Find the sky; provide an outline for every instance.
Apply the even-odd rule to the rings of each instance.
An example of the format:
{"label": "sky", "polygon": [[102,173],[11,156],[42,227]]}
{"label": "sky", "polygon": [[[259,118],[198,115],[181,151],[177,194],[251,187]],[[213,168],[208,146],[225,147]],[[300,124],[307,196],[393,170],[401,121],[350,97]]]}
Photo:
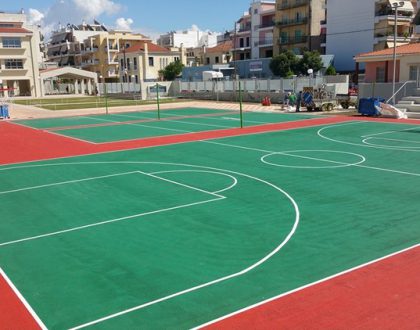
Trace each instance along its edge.
{"label": "sky", "polygon": [[25,1],[2,1],[0,11],[16,12],[23,8],[32,23],[40,24],[46,34],[57,28],[58,24],[66,25],[68,23],[79,24],[84,20],[89,23],[94,18],[111,28],[130,28],[134,31],[154,37],[172,30],[184,30],[195,25],[200,29],[221,32],[232,29],[235,21],[246,11],[247,11],[252,0],[149,0],[29,0]]}

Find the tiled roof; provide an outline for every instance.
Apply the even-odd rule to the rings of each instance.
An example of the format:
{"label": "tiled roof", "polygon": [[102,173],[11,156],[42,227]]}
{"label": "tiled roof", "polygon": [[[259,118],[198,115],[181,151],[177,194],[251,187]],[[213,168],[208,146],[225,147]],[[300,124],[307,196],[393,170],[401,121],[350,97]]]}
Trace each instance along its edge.
{"label": "tiled roof", "polygon": [[226,41],[214,47],[210,48],[208,48],[206,52],[209,53],[226,53],[232,50],[233,46],[233,42],[231,41]]}
{"label": "tiled roof", "polygon": [[32,33],[32,31],[22,28],[0,28],[0,33],[20,33],[25,34]]}
{"label": "tiled roof", "polygon": [[[152,43],[151,42],[147,42],[148,48],[148,52],[153,53],[169,53],[169,51],[168,49]],[[145,48],[145,44],[143,43],[141,44],[134,45],[125,50],[126,53],[140,52],[144,52]]]}
{"label": "tiled roof", "polygon": [[[420,43],[412,43],[414,44],[409,44],[396,47],[396,51],[397,55],[405,55],[420,54]],[[387,49],[365,53],[362,53],[356,56],[358,58],[381,56],[392,56],[394,51],[394,48],[389,48]]]}

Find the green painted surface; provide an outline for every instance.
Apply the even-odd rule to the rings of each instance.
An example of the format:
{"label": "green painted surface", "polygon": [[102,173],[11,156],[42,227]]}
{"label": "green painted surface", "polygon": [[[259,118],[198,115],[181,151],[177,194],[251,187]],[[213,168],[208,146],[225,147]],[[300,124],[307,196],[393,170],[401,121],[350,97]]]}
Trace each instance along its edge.
{"label": "green painted surface", "polygon": [[[418,194],[420,149],[412,146],[420,141],[420,134],[405,132],[418,129],[410,125],[369,123],[351,123],[322,129],[311,128],[214,140],[56,160],[0,168],[2,191],[19,190],[13,193],[0,193],[0,201],[8,204],[0,210],[0,219],[7,219],[1,227],[1,238],[5,241],[98,221],[110,215],[118,218],[130,213],[205,201],[217,194],[226,197],[204,203],[0,247],[0,264],[47,326],[53,329],[63,329],[89,322],[241,271],[261,260],[277,247],[292,230],[296,218],[292,202],[273,185],[285,190],[299,206],[300,218],[296,232],[282,249],[257,267],[239,276],[148,306],[97,325],[99,329],[166,328],[190,328],[247,306],[419,243],[420,231]],[[396,139],[390,140],[391,148],[372,147],[363,142],[366,134],[397,136],[401,144],[396,148]],[[87,181],[82,179],[139,171],[155,176],[128,174]],[[30,190],[21,189],[41,185],[49,186]],[[68,181],[73,183],[58,185],[51,184]]]}
{"label": "green painted surface", "polygon": [[[178,134],[222,129],[237,128],[240,126],[240,120],[239,113],[233,113],[226,110],[219,110],[200,108],[184,108],[161,111],[161,117],[168,120],[157,120],[157,111],[148,111],[103,115],[94,115],[64,118],[58,118],[31,120],[25,120],[17,121],[17,123],[31,127],[43,129],[62,128],[68,127],[68,129],[60,129],[57,133],[67,136],[97,143],[109,142]],[[244,122],[245,126],[252,126],[308,119],[318,117],[310,115],[274,113],[246,112],[244,115]],[[77,127],[78,125],[101,125],[95,127]],[[126,123],[138,120],[144,120],[147,122],[131,123]],[[193,118],[183,118],[186,116],[204,116]],[[111,124],[104,127],[100,124]],[[205,116],[214,114],[216,116]]]}

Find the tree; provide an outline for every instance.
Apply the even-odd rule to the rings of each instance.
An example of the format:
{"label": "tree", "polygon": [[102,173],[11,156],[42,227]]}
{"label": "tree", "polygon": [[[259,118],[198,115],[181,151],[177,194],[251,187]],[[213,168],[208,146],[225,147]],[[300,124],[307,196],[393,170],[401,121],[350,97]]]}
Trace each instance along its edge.
{"label": "tree", "polygon": [[287,78],[293,75],[297,65],[298,61],[296,55],[292,52],[288,50],[283,50],[280,54],[274,57],[271,61],[269,66],[271,71],[275,76],[279,76]]}
{"label": "tree", "polygon": [[336,75],[336,70],[333,65],[331,65],[326,69],[325,74],[326,75]]}
{"label": "tree", "polygon": [[177,61],[171,63],[158,73],[162,75],[164,79],[168,81],[172,81],[181,74],[182,70],[184,66],[179,60],[175,60]]}
{"label": "tree", "polygon": [[314,73],[317,72],[323,68],[323,64],[322,59],[320,55],[317,51],[312,51],[314,52],[304,52],[303,56],[299,61],[297,68],[296,73],[299,73],[306,76],[308,69],[312,69]]}

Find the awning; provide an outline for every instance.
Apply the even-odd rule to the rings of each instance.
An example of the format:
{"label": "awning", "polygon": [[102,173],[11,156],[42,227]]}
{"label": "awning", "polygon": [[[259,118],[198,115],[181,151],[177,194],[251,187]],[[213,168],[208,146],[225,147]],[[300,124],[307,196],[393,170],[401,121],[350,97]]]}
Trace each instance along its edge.
{"label": "awning", "polygon": [[404,4],[403,6],[398,8],[399,11],[409,11],[414,12],[414,8],[411,2],[412,1],[408,1],[388,0],[389,5],[392,7],[393,7],[393,4],[396,3],[404,2]]}

